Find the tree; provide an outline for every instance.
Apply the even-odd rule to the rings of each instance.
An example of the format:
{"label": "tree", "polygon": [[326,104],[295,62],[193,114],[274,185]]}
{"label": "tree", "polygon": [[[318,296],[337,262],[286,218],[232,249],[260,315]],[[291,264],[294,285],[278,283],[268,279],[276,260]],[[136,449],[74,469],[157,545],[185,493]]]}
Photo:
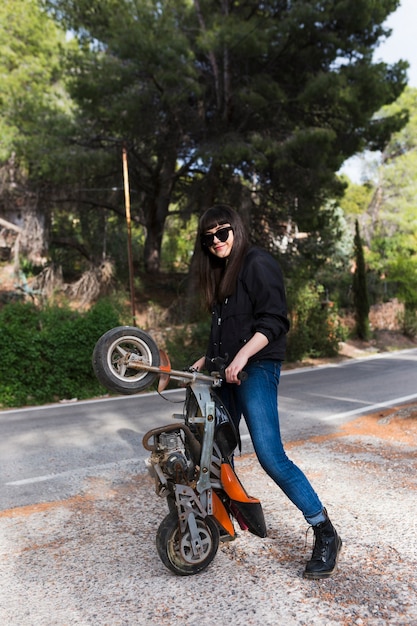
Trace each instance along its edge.
{"label": "tree", "polygon": [[[77,144],[82,145],[92,160],[78,183],[79,190],[78,201],[87,206],[104,206],[116,212],[120,211],[120,193],[116,199],[110,199],[106,189],[120,186],[122,146],[127,148],[132,196],[133,218],[146,228],[145,255],[145,267],[150,272],[158,271],[160,264],[160,250],[164,228],[170,205],[175,199],[174,190],[193,160],[193,145],[186,135],[189,130],[192,110],[188,104],[190,84],[193,80],[194,69],[189,60],[188,42],[177,27],[180,16],[171,6],[165,9],[152,3],[132,3],[114,0],[106,0],[92,3],[53,3],[58,18],[78,35],[79,49],[68,56],[67,60],[70,76],[70,91],[80,108],[78,123]],[[100,181],[100,186],[92,182],[95,175]],[[87,191],[89,187],[95,189],[94,197]],[[97,170],[97,162],[102,167],[101,174]]]}
{"label": "tree", "polygon": [[389,265],[389,279],[396,284],[396,291],[398,299],[404,303],[404,313],[401,320],[404,334],[413,337],[417,337],[417,255],[414,247],[414,251],[410,250],[407,255],[394,257]]}
{"label": "tree", "polygon": [[415,202],[417,191],[417,89],[407,88],[396,102],[380,111],[379,116],[388,116],[406,111],[408,120],[405,126],[398,132],[393,134],[382,150],[374,156],[374,167],[369,172],[367,181],[362,185],[349,185],[345,198],[340,203],[347,215],[359,219],[368,250],[367,259],[379,297],[390,297],[397,296],[411,307],[417,298],[412,295],[413,290],[417,295],[417,287],[413,265],[415,261],[417,222],[417,210]]}
{"label": "tree", "polygon": [[[56,23],[41,10],[36,0],[4,0],[0,7],[0,65],[1,85],[0,108],[0,162],[8,161],[12,153],[16,153],[21,168],[25,170],[32,179],[44,175],[56,161],[57,153],[53,149],[58,128],[62,129],[65,124],[65,116],[69,114],[70,105],[62,84],[62,73],[59,50],[65,45],[65,33],[57,27]],[[51,159],[51,149],[54,155]]]}
{"label": "tree", "polygon": [[47,246],[49,220],[46,208],[51,191],[51,181],[68,166],[68,144],[70,121],[70,106],[63,87],[59,50],[65,43],[65,35],[51,18],[41,11],[36,0],[4,0],[0,7],[0,172],[1,176],[0,211],[3,215],[20,215],[21,234],[19,238],[20,249],[31,261],[40,262]]}
{"label": "tree", "polygon": [[356,332],[358,337],[363,340],[369,340],[369,311],[370,309],[367,285],[365,261],[362,243],[360,235],[358,219],[355,222],[355,234],[354,243],[356,267],[353,276],[353,293],[356,324]]}
{"label": "tree", "polygon": [[[269,244],[280,238],[282,224],[290,218],[304,231],[315,232],[324,227],[319,209],[328,197],[340,195],[344,188],[335,174],[345,159],[366,147],[381,147],[405,121],[400,112],[375,120],[374,113],[397,98],[405,86],[407,64],[401,61],[391,66],[371,61],[379,40],[389,34],[382,24],[398,4],[398,0],[319,1],[295,0],[291,3],[196,0],[151,1],[111,0],[49,0],[46,5],[61,25],[75,34],[79,50],[67,58],[71,76],[71,94],[79,106],[78,140],[92,156],[99,153],[107,155],[100,180],[103,187],[113,186],[119,171],[114,145],[127,144],[134,196],[134,217],[146,227],[145,264],[148,271],[159,271],[160,249],[165,222],[174,201],[180,209],[198,212],[215,200],[228,200],[246,212],[256,240]],[[79,198],[88,203],[81,191]]]}
{"label": "tree", "polygon": [[397,114],[398,111],[404,110],[408,112],[409,119],[403,129],[392,135],[382,151],[375,186],[374,197],[368,209],[368,213],[372,221],[373,227],[373,236],[393,237],[414,234],[417,229],[417,212],[415,204],[415,199],[417,191],[417,90],[408,88],[394,104],[383,108],[382,114],[387,115]]}

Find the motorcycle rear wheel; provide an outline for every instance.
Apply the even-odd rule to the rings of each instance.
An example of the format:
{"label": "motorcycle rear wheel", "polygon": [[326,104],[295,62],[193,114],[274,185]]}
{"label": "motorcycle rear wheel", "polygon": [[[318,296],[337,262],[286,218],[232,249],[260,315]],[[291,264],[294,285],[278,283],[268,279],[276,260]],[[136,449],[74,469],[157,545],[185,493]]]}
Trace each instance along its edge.
{"label": "motorcycle rear wheel", "polygon": [[155,380],[158,374],[127,367],[123,358],[130,353],[147,365],[159,367],[160,359],[158,347],[152,337],[137,327],[121,326],[112,329],[103,334],[97,342],[94,349],[92,362],[95,374],[100,383],[109,390],[126,395],[134,394],[148,388]]}
{"label": "motorcycle rear wheel", "polygon": [[194,555],[192,549],[190,532],[188,527],[183,535],[180,534],[178,514],[170,512],[162,521],[158,529],[156,539],[156,545],[159,557],[165,566],[177,575],[191,575],[196,574],[204,570],[213,560],[217,552],[219,545],[219,532],[218,527],[215,521],[209,517],[202,518],[198,517],[196,519],[197,526],[203,550],[201,555]]}

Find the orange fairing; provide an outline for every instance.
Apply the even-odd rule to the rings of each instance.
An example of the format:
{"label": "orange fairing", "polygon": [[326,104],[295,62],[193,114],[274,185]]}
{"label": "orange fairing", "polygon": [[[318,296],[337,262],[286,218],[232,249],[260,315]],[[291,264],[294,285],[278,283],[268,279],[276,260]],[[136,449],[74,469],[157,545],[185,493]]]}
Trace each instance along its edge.
{"label": "orange fairing", "polygon": [[249,503],[259,502],[259,500],[248,495],[239,480],[230,464],[226,463],[222,463],[221,468],[221,481],[226,492],[229,497],[236,502]]}
{"label": "orange fairing", "polygon": [[158,392],[162,392],[167,386],[169,382],[170,378],[169,373],[171,370],[171,365],[169,357],[167,353],[163,350],[159,350],[160,362],[159,369],[163,372],[168,372],[166,373],[161,373],[160,376],[158,386]]}
{"label": "orange fairing", "polygon": [[234,527],[226,510],[222,502],[213,490],[212,497],[213,515],[222,527],[233,537],[235,536],[235,532]]}

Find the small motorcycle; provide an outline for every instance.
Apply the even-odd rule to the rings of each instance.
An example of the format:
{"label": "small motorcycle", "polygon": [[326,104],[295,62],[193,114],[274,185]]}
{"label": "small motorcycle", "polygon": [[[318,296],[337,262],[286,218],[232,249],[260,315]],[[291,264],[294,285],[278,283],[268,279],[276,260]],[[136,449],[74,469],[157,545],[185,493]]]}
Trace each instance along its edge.
{"label": "small motorcycle", "polygon": [[247,493],[234,471],[233,453],[240,444],[239,435],[228,412],[216,393],[224,380],[224,363],[215,361],[216,372],[206,375],[193,370],[181,371],[172,369],[168,355],[158,348],[152,337],[137,327],[121,326],[108,331],[98,341],[93,352],[93,368],[98,379],[108,390],[127,395],[137,393],[147,388],[159,378],[158,389],[160,393],[165,389],[170,379],[177,380],[186,390],[183,413],[173,415],[176,422],[149,430],[143,437],[143,446],[151,453],[146,466],[154,479],[156,494],[166,498],[169,512],[159,525],[156,537],[156,545],[159,556],[165,566],[177,575],[190,575],[203,571],[214,559],[221,541],[233,541],[236,537],[234,519],[242,530],[247,530],[260,537],[266,537],[266,526],[260,501]]}

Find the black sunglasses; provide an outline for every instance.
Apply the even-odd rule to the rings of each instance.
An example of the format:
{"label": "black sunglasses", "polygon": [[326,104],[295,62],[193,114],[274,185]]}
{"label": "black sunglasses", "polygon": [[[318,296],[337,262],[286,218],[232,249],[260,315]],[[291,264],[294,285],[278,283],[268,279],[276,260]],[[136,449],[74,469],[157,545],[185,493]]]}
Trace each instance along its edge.
{"label": "black sunglasses", "polygon": [[202,246],[206,247],[210,247],[213,245],[215,236],[222,243],[226,242],[229,236],[229,232],[234,230],[232,226],[227,226],[222,228],[221,228],[214,233],[204,234],[201,235],[201,242]]}

